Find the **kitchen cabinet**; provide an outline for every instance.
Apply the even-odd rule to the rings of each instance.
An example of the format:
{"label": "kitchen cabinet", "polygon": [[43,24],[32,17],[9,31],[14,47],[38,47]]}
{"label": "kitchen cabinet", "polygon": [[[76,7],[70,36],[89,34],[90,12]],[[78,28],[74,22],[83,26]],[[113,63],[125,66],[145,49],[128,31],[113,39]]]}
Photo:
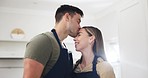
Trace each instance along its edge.
{"label": "kitchen cabinet", "polygon": [[24,56],[24,54],[27,42],[26,40],[0,40],[0,58],[23,58]]}
{"label": "kitchen cabinet", "polygon": [[9,58],[5,59],[7,58],[3,59],[1,57],[0,62],[0,78],[23,78],[23,59],[17,59],[19,58],[15,59],[7,59]]}

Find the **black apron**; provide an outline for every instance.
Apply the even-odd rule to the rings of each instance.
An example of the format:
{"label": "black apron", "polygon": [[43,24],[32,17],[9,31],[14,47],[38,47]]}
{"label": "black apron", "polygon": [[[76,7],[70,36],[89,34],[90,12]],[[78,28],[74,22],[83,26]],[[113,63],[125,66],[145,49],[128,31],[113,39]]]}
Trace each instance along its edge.
{"label": "black apron", "polygon": [[64,48],[62,48],[62,46],[56,32],[54,28],[53,30],[51,30],[55,37],[60,47],[60,53],[59,57],[57,61],[53,67],[47,74],[48,75],[46,75],[42,78],[70,78],[71,76],[72,70],[73,68],[73,64],[72,53],[68,54],[68,50]]}
{"label": "black apron", "polygon": [[99,57],[95,56],[93,62],[93,69],[92,67],[93,71],[88,72],[76,73],[74,71],[79,64],[80,64],[82,60],[81,58],[79,63],[78,61],[78,65],[77,63],[75,67],[74,66],[73,74],[73,78],[100,78],[100,77],[97,73],[96,69],[97,59]]}

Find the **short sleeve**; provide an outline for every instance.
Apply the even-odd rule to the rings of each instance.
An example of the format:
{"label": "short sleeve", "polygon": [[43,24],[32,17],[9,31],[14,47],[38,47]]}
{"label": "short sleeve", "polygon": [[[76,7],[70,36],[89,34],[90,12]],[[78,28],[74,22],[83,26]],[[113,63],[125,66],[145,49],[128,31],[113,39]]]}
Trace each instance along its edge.
{"label": "short sleeve", "polygon": [[35,36],[26,46],[25,54],[25,58],[29,58],[35,60],[39,62],[45,66],[50,57],[50,56],[52,52],[52,44],[50,38],[49,38],[45,35],[43,34],[42,34]]}
{"label": "short sleeve", "polygon": [[104,61],[102,62],[97,64],[97,72],[100,76],[100,78],[115,78],[115,74],[113,68],[112,67],[108,62]]}

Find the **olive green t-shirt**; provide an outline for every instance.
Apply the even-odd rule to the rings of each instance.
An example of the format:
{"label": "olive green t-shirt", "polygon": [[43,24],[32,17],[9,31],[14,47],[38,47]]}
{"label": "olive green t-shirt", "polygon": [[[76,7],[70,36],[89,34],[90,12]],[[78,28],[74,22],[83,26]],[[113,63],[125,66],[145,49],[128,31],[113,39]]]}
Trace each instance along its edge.
{"label": "olive green t-shirt", "polygon": [[57,41],[56,40],[56,39],[53,34],[54,33],[48,32],[44,33],[43,33],[36,36],[32,39],[31,40],[26,46],[25,57],[25,58],[29,58],[35,60],[44,65],[44,69],[42,75],[43,76],[48,73],[49,70],[53,67],[57,60],[59,56],[60,52],[60,48]]}

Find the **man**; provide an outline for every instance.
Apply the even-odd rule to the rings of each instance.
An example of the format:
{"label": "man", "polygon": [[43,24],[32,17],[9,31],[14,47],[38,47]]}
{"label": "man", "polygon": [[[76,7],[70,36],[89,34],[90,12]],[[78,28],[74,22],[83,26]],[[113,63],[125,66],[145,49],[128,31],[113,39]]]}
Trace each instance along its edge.
{"label": "man", "polygon": [[25,54],[24,65],[24,70],[23,77],[26,78],[68,78],[70,77],[70,73],[72,70],[72,66],[73,66],[72,62],[72,58],[71,55],[68,54],[68,50],[62,46],[62,42],[68,35],[72,37],[75,37],[77,34],[80,28],[81,17],[83,17],[83,13],[79,8],[69,5],[61,5],[57,10],[55,16],[56,21],[54,29],[51,30],[51,32],[48,32],[40,34],[34,37],[27,45]]}

